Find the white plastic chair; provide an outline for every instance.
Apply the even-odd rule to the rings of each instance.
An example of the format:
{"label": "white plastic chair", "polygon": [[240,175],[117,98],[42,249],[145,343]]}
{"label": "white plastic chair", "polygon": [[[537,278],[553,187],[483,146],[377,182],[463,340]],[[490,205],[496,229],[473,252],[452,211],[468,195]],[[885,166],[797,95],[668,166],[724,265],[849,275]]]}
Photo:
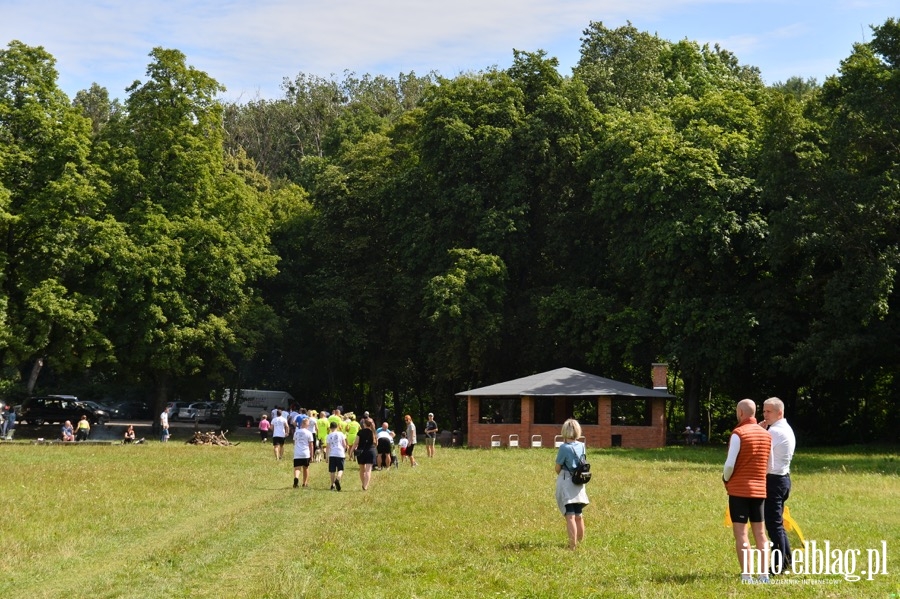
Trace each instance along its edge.
{"label": "white plastic chair", "polygon": [[531,447],[534,448],[541,448],[542,446],[542,436],[537,434],[531,436]]}
{"label": "white plastic chair", "polygon": [[509,447],[519,447],[519,435],[517,434],[511,434],[509,437]]}
{"label": "white plastic chair", "polygon": [[491,438],[491,448],[497,448],[501,447],[501,436],[499,435],[492,435]]}
{"label": "white plastic chair", "polygon": [[564,438],[560,435],[556,435],[554,439],[554,447],[557,448],[561,447],[564,441]]}

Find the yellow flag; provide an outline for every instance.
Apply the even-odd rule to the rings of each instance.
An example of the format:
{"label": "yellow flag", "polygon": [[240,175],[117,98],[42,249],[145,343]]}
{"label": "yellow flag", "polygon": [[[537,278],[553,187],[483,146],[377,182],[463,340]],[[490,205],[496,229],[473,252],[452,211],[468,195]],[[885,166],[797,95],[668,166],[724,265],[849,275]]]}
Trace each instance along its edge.
{"label": "yellow flag", "polygon": [[800,539],[801,543],[804,543],[805,541],[802,531],[797,523],[793,518],[790,513],[789,507],[785,505],[783,513],[783,518],[785,530],[789,531],[793,530],[797,534]]}

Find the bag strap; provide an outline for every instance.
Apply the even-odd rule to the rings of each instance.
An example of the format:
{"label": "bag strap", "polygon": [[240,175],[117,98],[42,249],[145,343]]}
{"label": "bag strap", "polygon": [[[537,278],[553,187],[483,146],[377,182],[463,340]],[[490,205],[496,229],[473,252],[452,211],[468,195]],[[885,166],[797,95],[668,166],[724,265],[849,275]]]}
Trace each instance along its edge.
{"label": "bag strap", "polygon": [[[574,448],[571,443],[566,445],[569,445],[573,452],[573,454],[576,458],[576,460],[583,461],[584,461],[584,453],[580,456],[576,453]],[[565,468],[565,470],[569,472],[571,474],[569,475],[574,475],[574,470],[570,469],[566,463]]]}

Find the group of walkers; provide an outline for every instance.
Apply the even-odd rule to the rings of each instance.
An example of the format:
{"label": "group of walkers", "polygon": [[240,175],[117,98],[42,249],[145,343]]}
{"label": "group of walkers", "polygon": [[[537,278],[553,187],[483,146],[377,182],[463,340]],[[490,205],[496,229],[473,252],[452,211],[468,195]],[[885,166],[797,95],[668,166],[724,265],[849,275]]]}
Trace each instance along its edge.
{"label": "group of walkers", "polygon": [[[330,412],[293,407],[290,411],[276,407],[270,416],[263,413],[259,427],[261,441],[266,442],[270,433],[275,459],[281,461],[284,455],[284,445],[289,437],[293,440],[294,488],[309,487],[310,463],[327,459],[331,490],[341,492],[346,459],[351,454],[359,466],[360,485],[364,492],[370,487],[373,471],[399,466],[394,455],[396,434],[385,421],[378,429],[367,411],[359,421],[353,412],[342,415],[339,407]],[[418,439],[416,426],[408,413],[404,418],[405,427],[396,443],[400,448],[400,463],[408,459],[411,467],[419,466],[414,454]],[[439,431],[433,414],[429,413],[425,431],[425,444],[428,457],[434,457],[434,444]]]}

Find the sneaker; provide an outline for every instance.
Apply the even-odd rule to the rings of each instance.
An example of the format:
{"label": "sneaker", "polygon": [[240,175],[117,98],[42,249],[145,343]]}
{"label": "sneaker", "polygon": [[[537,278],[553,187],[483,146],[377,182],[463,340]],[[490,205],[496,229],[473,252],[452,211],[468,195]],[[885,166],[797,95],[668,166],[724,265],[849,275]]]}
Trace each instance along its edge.
{"label": "sneaker", "polygon": [[744,584],[751,584],[755,583],[755,581],[751,574],[741,574],[741,583]]}
{"label": "sneaker", "polygon": [[761,583],[765,584],[770,582],[770,578],[769,575],[765,574],[760,574],[757,579],[758,582]]}
{"label": "sneaker", "polygon": [[335,489],[335,485],[336,484],[332,483],[330,489],[330,490],[334,491]]}
{"label": "sneaker", "polygon": [[298,488],[299,486],[299,480],[296,478],[295,477],[293,484],[293,488]]}
{"label": "sneaker", "polygon": [[336,490],[339,492],[341,491],[341,487],[340,480],[336,480],[335,483]]}

